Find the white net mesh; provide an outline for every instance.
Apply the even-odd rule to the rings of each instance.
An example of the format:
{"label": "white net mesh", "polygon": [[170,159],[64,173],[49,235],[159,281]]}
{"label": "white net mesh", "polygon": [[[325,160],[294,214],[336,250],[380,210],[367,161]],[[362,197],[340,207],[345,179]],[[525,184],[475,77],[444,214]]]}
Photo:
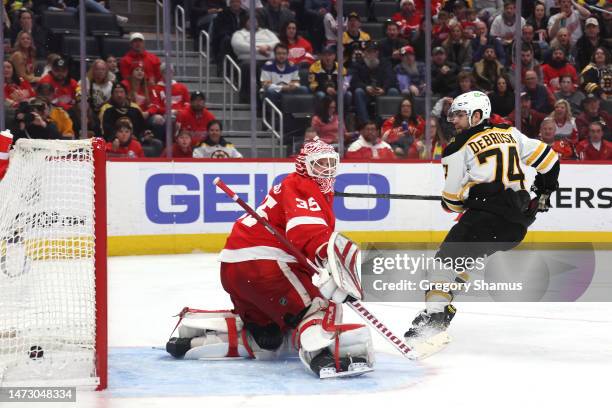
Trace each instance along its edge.
{"label": "white net mesh", "polygon": [[40,384],[93,385],[97,383],[95,342],[96,322],[94,252],[94,176],[92,141],[46,141],[21,139],[11,154],[7,175],[0,183],[0,385],[20,384],[35,385]]}

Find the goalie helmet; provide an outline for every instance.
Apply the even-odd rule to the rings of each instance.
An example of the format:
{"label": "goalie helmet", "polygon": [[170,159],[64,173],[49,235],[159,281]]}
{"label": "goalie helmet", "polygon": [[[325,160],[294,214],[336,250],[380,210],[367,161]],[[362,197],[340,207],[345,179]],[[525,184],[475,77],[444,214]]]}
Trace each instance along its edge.
{"label": "goalie helmet", "polygon": [[[468,118],[468,123],[470,128],[478,125],[484,121],[489,119],[491,114],[491,103],[489,97],[481,91],[471,91],[460,95],[454,99],[447,113],[447,121],[452,122],[454,116],[462,112],[466,114]],[[472,114],[479,109],[482,113],[481,120],[477,123],[472,123]]]}
{"label": "goalie helmet", "polygon": [[339,156],[332,146],[316,138],[312,141],[305,143],[296,159],[295,166],[297,173],[303,176],[312,178],[319,186],[322,193],[327,194],[333,191],[339,160]]}

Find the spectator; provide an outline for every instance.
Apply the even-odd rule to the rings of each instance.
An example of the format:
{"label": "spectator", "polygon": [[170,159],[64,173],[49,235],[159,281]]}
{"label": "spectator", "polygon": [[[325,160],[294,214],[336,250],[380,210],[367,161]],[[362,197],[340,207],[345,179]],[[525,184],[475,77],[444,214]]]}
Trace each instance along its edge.
{"label": "spectator", "polygon": [[453,124],[448,120],[447,115],[449,109],[454,99],[448,96],[446,97],[441,97],[436,103],[433,108],[431,113],[433,117],[438,120],[438,126],[443,134],[445,135],[448,140],[455,136],[456,132]]}
{"label": "spectator", "polygon": [[472,0],[472,8],[478,11],[479,19],[483,21],[490,21],[498,15],[503,8],[503,0]]}
{"label": "spectator", "polygon": [[324,21],[325,15],[329,13],[332,8],[333,0],[305,0],[304,5],[305,26],[309,28],[309,35],[313,40],[313,44],[316,50],[320,51],[324,41]]}
{"label": "spectator", "polygon": [[[323,49],[320,56],[320,60],[315,62],[309,69],[309,83],[310,91],[314,93],[317,98],[321,99],[327,95],[328,96],[335,99],[337,94],[337,87],[338,65],[336,61],[336,51],[334,46],[328,46]],[[344,102],[347,107],[351,105],[352,95],[349,91],[345,91]],[[347,72],[343,67],[343,74],[346,78]]]}
{"label": "spectator", "polygon": [[521,132],[531,138],[536,138],[538,134],[541,124],[545,117],[544,114],[532,108],[532,100],[527,92],[523,92],[520,99],[521,107],[521,123],[518,127],[515,122],[515,111],[513,110],[508,116],[508,120],[515,126],[521,130]]}
{"label": "spectator", "polygon": [[539,139],[551,147],[554,151],[558,153],[559,158],[567,160],[576,158],[572,144],[565,139],[555,140],[556,127],[553,119],[547,116],[542,122],[540,128]]}
{"label": "spectator", "polygon": [[281,7],[281,0],[268,0],[266,5],[261,9],[257,10],[257,18],[259,26],[265,29],[269,29],[277,35],[281,32],[281,29],[287,22],[295,19],[295,15],[291,10]]}
{"label": "spectator", "polygon": [[123,78],[120,71],[118,67],[118,63],[117,58],[113,55],[108,55],[106,59],[106,61],[109,71],[113,76],[113,82],[116,83],[122,82]]}
{"label": "spectator", "polygon": [[398,87],[396,78],[388,61],[379,59],[378,52],[378,44],[375,42],[369,42],[366,48],[362,62],[356,64],[356,68],[351,80],[351,86],[355,100],[355,106],[358,119],[364,123],[369,121],[368,104],[373,101],[376,97],[383,95],[399,95]]}
{"label": "spectator", "polygon": [[193,146],[200,144],[205,137],[208,125],[211,121],[216,120],[216,118],[206,107],[206,98],[204,93],[200,91],[195,91],[191,93],[190,106],[180,112],[177,118],[177,124],[179,129],[191,132]]}
{"label": "spectator", "polygon": [[369,34],[361,30],[361,22],[360,17],[358,13],[353,11],[354,12],[349,13],[348,18],[346,30],[343,34],[343,44],[345,47],[349,45],[354,42],[370,41],[371,39]]}
{"label": "spectator", "polygon": [[144,36],[138,32],[134,32],[129,36],[130,45],[130,49],[121,60],[119,66],[122,78],[127,78],[130,74],[133,67],[136,63],[141,62],[144,68],[145,78],[150,84],[154,84],[161,80],[160,63],[161,65],[159,58],[145,49]]}
{"label": "spectator", "polygon": [[401,56],[400,51],[402,47],[406,45],[406,41],[400,37],[400,33],[398,23],[391,21],[385,21],[385,38],[379,43],[379,47],[381,58],[388,59],[395,67],[401,60]]}
{"label": "spectator", "polygon": [[483,22],[480,21],[475,24],[476,36],[471,40],[472,54],[472,63],[482,59],[486,47],[493,46],[498,60],[502,65],[506,65],[506,57],[504,47],[499,39],[488,34],[488,30],[487,25]]}
{"label": "spectator", "polygon": [[[572,45],[570,39],[569,30],[566,28],[560,28],[557,34],[550,43],[550,47],[551,49],[558,48],[562,48],[564,51],[566,56],[568,56],[568,59],[571,59],[571,55]],[[545,57],[550,57],[551,53],[549,49],[548,55]]]}
{"label": "spectator", "polygon": [[[249,10],[250,8],[250,0],[241,0],[241,7],[246,10]],[[263,8],[263,5],[261,0],[255,0],[255,9],[256,11]]]}
{"label": "spectator", "polygon": [[288,50],[286,45],[279,43],[274,48],[274,59],[268,62],[262,67],[261,76],[261,80],[263,95],[263,99],[267,98],[271,100],[277,107],[281,106],[282,95],[287,93],[300,94],[308,93],[307,88],[300,85],[298,68],[288,62]]}
{"label": "spectator", "polygon": [[69,112],[76,102],[76,92],[78,85],[76,81],[69,76],[67,61],[63,59],[59,59],[54,62],[51,72],[40,79],[39,83],[48,83],[52,85],[55,91],[53,98],[51,101],[54,105],[58,106]]}
{"label": "spectator", "polygon": [[[190,103],[190,96],[188,88],[182,83],[177,82],[173,78],[171,85],[171,115],[174,119],[179,112],[188,107]],[[159,115],[165,115],[166,103],[165,75],[166,69],[166,64],[162,62],[161,66],[162,80],[158,82],[155,88],[156,92],[159,97]],[[174,65],[170,63],[170,69],[173,77],[174,75]]]}
{"label": "spectator", "polygon": [[[504,0],[503,11],[501,14],[494,18],[491,24],[490,31],[491,35],[498,38],[506,48],[513,42],[515,31],[515,27],[517,19],[515,0]],[[525,24],[525,19],[519,16],[521,27]]]}
{"label": "spectator", "polygon": [[111,96],[113,85],[113,76],[108,67],[107,63],[101,59],[96,59],[89,69],[86,77],[84,81],[79,81],[76,92],[78,100],[80,99],[81,91],[84,82],[87,92],[88,103],[93,113],[97,116],[99,113],[103,105],[108,102]]}
{"label": "spectator", "polygon": [[[144,153],[145,157],[160,157],[161,152],[164,148],[164,144],[161,139],[156,138],[152,130],[148,129],[145,129],[140,140]],[[165,140],[165,134],[163,138]]]}
{"label": "spectator", "polygon": [[[534,53],[534,58],[537,60],[542,61],[543,57],[550,47],[546,41],[541,41],[535,37],[534,27],[529,24],[525,24],[522,28],[522,44],[527,44],[533,49]],[[512,45],[514,51],[514,41]]]}
{"label": "spectator", "polygon": [[569,75],[572,79],[573,84],[578,85],[578,77],[575,68],[567,61],[565,53],[562,48],[554,48],[550,62],[541,66],[544,78],[544,83],[553,94],[560,89],[559,79],[561,75]]}
{"label": "spectator", "polygon": [[247,16],[247,11],[241,7],[241,0],[229,0],[229,6],[217,15],[215,23],[212,28],[212,33],[211,44],[212,52],[217,63],[217,70],[218,76],[221,76],[222,64],[225,55],[231,53],[232,49],[231,41],[234,34],[242,28],[242,22],[246,20]]}
{"label": "spectator", "polygon": [[460,23],[454,23],[450,25],[450,33],[448,38],[442,43],[442,47],[445,49],[448,61],[454,63],[458,66],[464,68],[469,68],[472,64],[472,50],[470,42],[463,38],[463,30]]}
{"label": "spectator", "polygon": [[497,79],[494,90],[489,96],[491,103],[491,111],[503,117],[507,116],[514,110],[515,102],[515,96],[513,87],[507,75],[502,75]]}
{"label": "spectator", "polygon": [[[437,118],[431,116],[430,121],[430,135],[432,143],[431,152],[431,160],[441,160],[444,150],[448,144],[450,138],[445,135],[441,127]],[[429,159],[424,155],[420,158],[425,159]]]}
{"label": "spectator", "polygon": [[560,88],[554,95],[557,100],[562,99],[568,101],[573,112],[577,114],[582,111],[582,103],[585,98],[584,94],[576,88],[571,75],[567,74],[564,74],[559,77]]}
{"label": "spectator", "polygon": [[583,140],[587,138],[588,132],[588,127],[590,123],[596,121],[601,123],[604,127],[604,138],[609,141],[612,141],[611,132],[610,127],[612,123],[612,114],[606,110],[600,109],[600,99],[590,93],[583,102],[584,111],[576,117],[576,125],[578,129],[579,140]]}
{"label": "spectator", "polygon": [[222,126],[220,122],[216,120],[210,121],[207,126],[207,136],[200,146],[193,150],[193,158],[211,158],[215,159],[236,158],[243,158],[242,154],[235,148],[233,144],[227,141],[222,135]]}
{"label": "spectator", "polygon": [[5,102],[9,104],[11,107],[16,108],[22,102],[26,102],[37,95],[36,94],[30,84],[18,75],[11,61],[4,61],[4,69],[3,73],[4,77],[4,94]]}
{"label": "spectator", "polygon": [[334,144],[338,143],[338,119],[336,101],[327,95],[319,101],[314,116],[312,117],[311,124],[312,129],[316,132],[323,141],[329,144]]}
{"label": "spectator", "polygon": [[416,60],[415,52],[412,46],[408,45],[401,48],[400,53],[402,58],[400,63],[395,67],[395,71],[400,92],[405,95],[421,96],[425,91],[425,82],[426,68],[424,63]]}
{"label": "spectator", "polygon": [[609,51],[603,47],[597,47],[594,52],[591,59],[591,63],[586,66],[582,71],[580,75],[580,83],[586,93],[600,93],[602,90],[602,82],[604,75],[612,70],[612,60]]}
{"label": "spectator", "polygon": [[323,46],[325,47],[337,44],[337,30],[338,22],[336,1],[332,0],[332,4],[330,8],[323,18],[323,24],[325,39]]}
{"label": "spectator", "polygon": [[608,48],[612,46],[612,2],[608,1],[603,8],[604,8],[604,12],[598,12],[598,20],[600,24],[600,33],[601,37],[605,40],[606,45]]}
{"label": "spectator", "polygon": [[593,17],[586,19],[585,26],[585,33],[576,43],[573,49],[573,53],[577,68],[580,71],[590,63],[593,54],[596,48],[604,46],[604,42],[600,35],[599,23],[597,19]]}
{"label": "spectator", "polygon": [[[181,130],[178,134],[175,141],[171,147],[171,158],[193,158],[193,147],[191,135],[189,131],[185,130]],[[168,148],[167,146],[161,154],[162,157],[166,157]]]}
{"label": "spectator", "polygon": [[474,70],[477,84],[482,89],[488,92],[492,91],[497,81],[502,75],[504,71],[504,67],[497,59],[495,48],[491,45],[485,46],[485,48],[482,60],[479,61],[474,64]]}
{"label": "spectator", "polygon": [[461,71],[457,77],[457,87],[449,94],[454,98],[464,93],[472,91],[478,90],[477,83],[476,85],[476,80],[473,75],[471,71]]}
{"label": "spectator", "polygon": [[73,122],[69,115],[65,110],[58,106],[56,106],[51,102],[53,98],[55,90],[51,84],[47,83],[39,83],[37,87],[38,100],[45,105],[45,110],[40,112],[44,120],[54,124],[62,138],[73,139],[75,134]]}
{"label": "spectator", "polygon": [[224,9],[226,5],[226,0],[192,0],[188,3],[187,12],[190,23],[190,32],[193,39],[194,47],[194,51],[199,51],[199,35],[201,31],[211,32],[211,25],[216,18]]}
{"label": "spectator", "polygon": [[[401,0],[399,3],[400,7],[400,11],[392,15],[392,21],[396,23],[399,29],[399,34],[405,39],[409,40],[413,37],[413,33],[418,30],[424,13],[417,9],[413,0]],[[389,24],[387,24],[388,29]]]}
{"label": "spectator", "polygon": [[145,78],[144,64],[138,60],[133,66],[130,75],[121,82],[126,87],[130,101],[136,103],[141,110],[146,126],[152,130],[156,138],[160,140],[165,140],[165,119],[160,113],[160,99],[155,86],[150,84]]}
{"label": "spectator", "polygon": [[551,16],[548,22],[548,29],[549,37],[551,38],[555,37],[559,29],[566,28],[569,32],[571,44],[575,44],[582,35],[581,20],[586,19],[592,15],[588,10],[572,0],[559,0],[560,12]]}
{"label": "spectator", "polygon": [[579,159],[583,161],[600,160],[612,160],[612,142],[603,139],[604,127],[602,123],[595,121],[589,125],[588,132],[588,139],[583,140],[577,145],[576,149]]}
{"label": "spectator", "polygon": [[115,123],[113,127],[114,129],[112,141],[107,143],[107,155],[111,157],[140,158],[144,157],[144,152],[141,144],[134,136],[132,124],[129,119],[123,118]]}
{"label": "spectator", "polygon": [[32,43],[32,38],[30,34],[22,31],[17,36],[14,45],[14,51],[11,55],[9,60],[12,62],[18,75],[31,83],[36,83],[41,79],[34,75],[34,66],[36,55],[36,50]]}
{"label": "spectator", "polygon": [[[242,62],[248,62],[250,59],[250,20],[247,15],[243,22],[243,29],[235,32],[232,37],[231,42],[232,48],[238,59]],[[256,53],[256,59],[259,61],[264,61],[269,59],[273,54],[272,52],[275,46],[279,41],[278,37],[270,30],[257,26],[256,31],[255,44],[257,52]],[[257,25],[257,20],[255,22]]]}
{"label": "spectator", "polygon": [[457,77],[458,69],[457,65],[453,62],[447,61],[445,48],[437,47],[432,50],[432,64],[431,68],[432,88],[432,93],[439,95],[446,95],[453,91],[455,87]]}
{"label": "spectator", "polygon": [[527,24],[532,26],[534,29],[534,37],[539,41],[544,42],[548,42],[549,39],[548,34],[548,18],[544,4],[539,2],[535,2],[533,14],[527,19]]}
{"label": "spectator", "polygon": [[450,28],[449,25],[451,20],[450,15],[447,11],[441,10],[437,16],[437,22],[433,25],[432,30],[432,41],[433,45],[438,46],[442,44],[449,36],[450,32]]}
{"label": "spectator", "polygon": [[553,112],[548,116],[554,120],[555,128],[555,137],[558,139],[567,139],[570,143],[575,144],[578,142],[578,132],[575,120],[572,114],[571,108],[568,102],[562,99],[555,102]]}
{"label": "spectator", "polygon": [[61,135],[54,124],[44,118],[47,116],[44,111],[48,108],[45,103],[39,99],[35,98],[28,103],[24,102],[19,106],[15,117],[17,128],[12,132],[14,135],[14,144],[19,138],[42,139],[61,139]]}
{"label": "spectator", "polygon": [[299,67],[308,68],[311,64],[315,62],[315,58],[313,56],[313,49],[311,43],[303,37],[297,34],[297,25],[295,21],[292,20],[287,22],[282,26],[279,38],[281,43],[285,44],[288,48],[288,59],[289,63]]}
{"label": "spectator", "polygon": [[404,98],[399,105],[397,113],[385,121],[382,127],[382,140],[388,143],[393,148],[394,152],[397,156],[413,159],[419,158],[420,154],[424,148],[422,141],[425,129],[425,120],[414,112],[412,102],[410,98]]}
{"label": "spectator", "polygon": [[[533,55],[534,55],[532,47],[526,44],[523,44],[521,52],[521,75],[522,83],[525,79],[526,73],[528,71],[534,71],[536,74],[538,80],[542,80],[543,78],[540,62],[534,59]],[[515,64],[512,64],[511,75],[510,74],[511,82],[515,81],[516,68]]]}
{"label": "spectator", "polygon": [[56,61],[62,58],[59,54],[55,53],[49,53],[46,58],[46,63],[42,70],[41,77],[51,72],[52,67],[55,61]]}
{"label": "spectator", "polygon": [[349,146],[345,156],[346,159],[379,160],[384,160],[397,159],[390,145],[384,141],[380,140],[379,134],[379,130],[375,122],[371,121],[367,121],[362,128],[359,138]]}
{"label": "spectator", "polygon": [[536,72],[532,70],[528,70],[525,74],[524,89],[527,94],[530,98],[533,109],[541,113],[547,114],[551,112],[555,101],[554,97],[544,85],[539,84]]}
{"label": "spectator", "polygon": [[138,105],[129,101],[126,87],[120,83],[113,84],[110,101],[101,107],[100,114],[100,120],[102,127],[102,133],[107,142],[113,141],[115,136],[115,126],[118,120],[125,117],[129,119],[132,127],[133,133],[138,136],[143,134],[145,127],[145,122],[141,111]]}
{"label": "spectator", "polygon": [[20,32],[25,32],[29,34],[35,48],[37,58],[44,58],[49,52],[49,42],[50,36],[47,29],[39,25],[35,24],[33,13],[27,9],[21,9],[18,15],[18,21],[12,25],[10,40],[11,38],[11,43],[15,43]]}

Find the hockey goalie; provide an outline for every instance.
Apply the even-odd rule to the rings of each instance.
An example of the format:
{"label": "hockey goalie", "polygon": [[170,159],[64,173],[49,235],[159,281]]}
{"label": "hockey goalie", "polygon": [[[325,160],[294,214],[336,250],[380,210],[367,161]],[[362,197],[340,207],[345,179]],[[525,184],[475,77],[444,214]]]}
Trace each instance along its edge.
{"label": "hockey goalie", "polygon": [[296,171],[288,175],[281,184],[275,185],[257,209],[257,213],[278,230],[283,231],[290,242],[319,268],[318,276],[303,268],[278,239],[254,218],[246,214],[237,220],[220,255],[220,276],[223,287],[230,297],[234,307],[232,311],[206,311],[184,308],[178,326],[178,337],[172,337],[167,344],[166,350],[175,357],[193,359],[244,357],[270,360],[296,350],[305,367],[320,378],[355,376],[371,371],[374,363],[372,344],[369,329],[362,324],[342,324],[342,303],[349,299],[360,299],[361,293],[342,276],[358,276],[356,270],[360,267],[358,246],[340,234],[334,232],[333,190],[339,159],[333,148],[319,139],[305,144],[295,162]]}

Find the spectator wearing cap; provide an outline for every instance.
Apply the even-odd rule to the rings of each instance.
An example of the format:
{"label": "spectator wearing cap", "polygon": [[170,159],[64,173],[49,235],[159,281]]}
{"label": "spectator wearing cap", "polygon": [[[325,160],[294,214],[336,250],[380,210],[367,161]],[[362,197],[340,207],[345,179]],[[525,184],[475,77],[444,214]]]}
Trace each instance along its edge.
{"label": "spectator wearing cap", "polygon": [[474,73],[478,86],[484,91],[489,92],[493,90],[497,81],[502,75],[504,72],[504,66],[498,61],[495,49],[491,44],[485,47],[482,59],[474,64]]}
{"label": "spectator wearing cap", "polygon": [[610,128],[612,123],[612,114],[605,110],[601,109],[600,103],[600,99],[590,93],[583,101],[583,112],[576,117],[576,124],[578,131],[579,139],[582,140],[586,139],[588,134],[588,127],[591,122],[598,121],[604,126],[604,138],[609,141],[612,141],[611,132]]}
{"label": "spectator wearing cap", "polygon": [[[328,46],[323,49],[319,60],[310,66],[309,71],[309,86],[310,90],[319,100],[327,96],[337,99],[337,91],[338,65],[336,61],[336,50],[334,46]],[[352,99],[351,91],[344,90],[344,102],[347,107],[351,105]],[[342,73],[346,78],[347,70],[343,66]]]}
{"label": "spectator wearing cap", "polygon": [[508,76],[506,75],[501,75],[496,81],[494,89],[489,95],[491,103],[491,110],[503,117],[505,117],[511,113],[514,109],[515,103],[515,96],[513,86]]}
{"label": "spectator wearing cap", "polygon": [[439,95],[447,95],[455,89],[458,70],[458,68],[456,64],[447,60],[446,50],[442,47],[435,47],[432,52],[431,79],[432,77],[432,93]]}
{"label": "spectator wearing cap", "polygon": [[576,158],[573,145],[565,139],[555,140],[556,127],[553,119],[548,117],[543,119],[538,137],[540,140],[552,148],[558,155],[560,159],[568,160]]}
{"label": "spectator wearing cap", "polygon": [[288,62],[301,68],[307,69],[315,61],[312,44],[306,39],[298,34],[297,23],[293,20],[292,20],[285,23],[281,29],[280,37],[279,35],[280,42],[286,45],[288,49]]}
{"label": "spectator wearing cap", "polygon": [[[259,61],[265,61],[272,57],[274,46],[280,42],[280,41],[276,34],[270,30],[265,28],[262,28],[257,25],[255,38],[256,58]],[[233,34],[231,41],[232,48],[239,61],[244,63],[250,61],[250,20],[247,15],[244,19],[243,24],[243,28]],[[255,24],[258,24],[256,19]]]}
{"label": "spectator wearing cap", "polygon": [[423,12],[417,9],[413,0],[400,0],[400,10],[392,16],[392,21],[398,25],[401,36],[406,39],[411,39],[414,31],[418,31],[423,16]]}
{"label": "spectator wearing cap", "polygon": [[576,114],[582,112],[582,103],[586,96],[579,90],[577,88],[574,83],[571,75],[568,74],[564,74],[559,77],[559,85],[560,87],[558,91],[553,94],[557,100],[563,99],[569,102],[573,112]]}
{"label": "spectator wearing cap", "polygon": [[143,135],[145,128],[145,121],[141,111],[137,104],[129,101],[127,88],[122,84],[118,83],[113,85],[110,101],[101,107],[100,114],[100,121],[102,128],[102,133],[107,142],[113,142],[115,135],[115,126],[118,120],[122,118],[127,117],[132,125],[133,133],[137,136]]}
{"label": "spectator wearing cap", "polygon": [[129,36],[130,44],[130,49],[120,61],[120,71],[123,78],[126,78],[130,75],[132,68],[136,63],[141,62],[144,68],[145,77],[147,81],[153,84],[161,80],[160,63],[161,65],[159,58],[145,49],[144,37],[142,33],[134,32]]}
{"label": "spectator wearing cap", "polygon": [[585,21],[585,33],[575,44],[572,51],[577,69],[580,71],[590,63],[593,54],[596,48],[604,46],[604,42],[600,36],[600,31],[598,19],[591,17]]}
{"label": "spectator wearing cap", "polygon": [[5,102],[12,107],[16,108],[20,102],[28,101],[36,95],[31,85],[17,74],[12,62],[4,60],[4,69],[3,73],[4,77],[4,92]]}
{"label": "spectator wearing cap", "polygon": [[369,34],[361,30],[361,22],[360,17],[358,13],[353,11],[354,12],[349,13],[348,18],[346,30],[343,34],[342,41],[345,47],[355,42],[359,42],[370,41],[371,39]]}
{"label": "spectator wearing cap", "polygon": [[51,72],[47,74],[40,79],[39,83],[48,83],[52,85],[55,91],[51,102],[55,105],[61,107],[68,112],[71,110],[76,102],[76,92],[78,85],[74,79],[70,78],[66,59],[60,58],[53,63]]}
{"label": "spectator wearing cap", "polygon": [[588,131],[588,138],[580,142],[576,147],[576,151],[580,160],[584,161],[601,160],[612,160],[612,142],[604,139],[604,125],[598,121],[594,121],[589,124]]}
{"label": "spectator wearing cap", "polygon": [[36,55],[36,50],[32,41],[32,36],[28,33],[23,31],[18,34],[14,43],[13,52],[9,59],[13,64],[19,76],[31,83],[39,82],[40,78],[34,75],[34,66]]}
{"label": "spectator wearing cap", "polygon": [[[174,142],[171,147],[171,158],[193,158],[193,147],[191,135],[190,131],[184,130],[180,130]],[[168,148],[167,146],[161,154],[161,157],[166,157]]]}
{"label": "spectator wearing cap", "polygon": [[442,47],[445,49],[448,61],[455,63],[458,66],[464,68],[469,68],[472,64],[472,48],[470,43],[463,35],[463,29],[460,23],[452,23],[450,26],[450,30],[449,37],[442,43]]}
{"label": "spectator wearing cap", "polygon": [[416,61],[415,52],[412,46],[406,45],[400,49],[401,58],[401,62],[394,68],[400,92],[404,95],[409,95],[418,96],[423,94],[425,89],[425,82],[426,68],[423,62]]}
{"label": "spectator wearing cap", "polygon": [[560,89],[559,79],[561,75],[570,75],[572,79],[573,84],[577,86],[578,84],[578,78],[576,70],[567,60],[564,50],[560,48],[554,48],[552,51],[552,55],[550,60],[548,63],[541,66],[543,75],[544,83],[553,94]]}
{"label": "spectator wearing cap", "polygon": [[375,122],[371,121],[367,121],[363,125],[361,129],[359,138],[350,145],[344,157],[348,159],[377,160],[389,160],[396,159],[396,156],[391,146],[386,142],[381,140],[379,129]]}
{"label": "spectator wearing cap", "polygon": [[593,53],[590,63],[581,71],[580,78],[580,83],[586,94],[587,93],[600,93],[602,90],[602,82],[606,73],[609,74],[612,70],[612,60],[610,52],[604,47],[597,47]]}
{"label": "spectator wearing cap", "polygon": [[206,108],[206,98],[204,93],[200,91],[196,91],[191,93],[190,105],[179,113],[177,117],[177,125],[180,130],[186,130],[192,133],[192,145],[197,147],[205,137],[208,124],[217,118]]}
{"label": "spectator wearing cap", "polygon": [[491,35],[500,39],[508,54],[509,47],[513,41],[516,23],[520,19],[521,28],[525,23],[525,19],[519,15],[517,19],[517,17],[515,0],[504,0],[503,12],[494,18],[491,24],[490,31]]}
{"label": "spectator wearing cap", "polygon": [[531,100],[531,106],[537,111],[544,114],[548,114],[552,111],[555,100],[553,95],[546,86],[538,83],[538,78],[536,72],[532,70],[525,71],[524,86],[524,90]]}
{"label": "spectator wearing cap", "polygon": [[50,36],[47,29],[35,23],[34,15],[31,10],[25,8],[20,10],[16,21],[12,26],[10,35],[11,43],[15,43],[18,35],[21,31],[28,33],[32,39],[35,49],[37,58],[44,58],[49,52],[49,42]]}
{"label": "spectator wearing cap", "polygon": [[221,75],[222,63],[223,59],[226,54],[230,54],[232,49],[231,44],[231,40],[234,33],[242,28],[242,23],[246,18],[248,13],[245,9],[241,7],[241,0],[229,0],[229,6],[219,13],[216,18],[212,30],[211,46],[214,57],[217,62],[217,72]]}
{"label": "spectator wearing cap", "polygon": [[485,47],[493,46],[498,60],[502,65],[506,65],[506,56],[504,48],[500,40],[493,36],[489,35],[487,25],[481,21],[475,22],[475,32],[476,36],[471,40],[472,54],[472,62],[480,61],[483,57]]}
{"label": "spectator wearing cap", "polygon": [[266,5],[262,8],[257,10],[257,19],[260,27],[273,31],[276,35],[280,34],[282,26],[288,22],[295,19],[295,15],[291,10],[281,7],[281,0],[268,0]]}
{"label": "spectator wearing cap", "polygon": [[370,41],[367,46],[363,57],[363,61],[355,64],[355,71],[352,76],[351,81],[351,87],[354,96],[356,112],[358,119],[364,123],[369,120],[368,108],[368,104],[374,100],[377,96],[386,95],[399,95],[397,81],[389,61],[379,58],[378,45],[376,42]]}
{"label": "spectator wearing cap", "polygon": [[[73,125],[73,121],[68,113],[62,108],[53,104],[52,100],[54,96],[55,90],[50,83],[39,83],[36,89],[38,95],[38,99],[46,104],[46,108],[43,114],[43,118],[47,121],[54,124],[62,137],[68,139],[74,138],[75,134],[75,129]],[[95,129],[95,124],[92,124],[92,129]]]}
{"label": "spectator wearing cap", "polygon": [[193,158],[200,158],[224,159],[228,158],[243,158],[242,154],[236,149],[234,145],[226,140],[222,135],[222,123],[216,120],[213,120],[207,124],[207,135],[203,142],[197,147],[193,149]]}
{"label": "spectator wearing cap", "polygon": [[536,138],[537,136],[542,122],[546,116],[542,113],[532,108],[532,100],[526,92],[522,92],[520,100],[521,114],[521,122],[520,127],[515,124],[515,112],[514,110],[506,117],[513,125],[522,130],[520,131],[531,138]]}
{"label": "spectator wearing cap", "polygon": [[112,137],[112,141],[107,142],[107,155],[110,157],[141,158],[145,156],[142,146],[138,140],[134,136],[132,124],[128,118],[122,118],[117,121],[113,127],[114,131]]}
{"label": "spectator wearing cap", "polygon": [[403,46],[407,45],[407,41],[400,37],[399,27],[396,22],[387,20],[384,24],[385,26],[385,38],[379,42],[379,50],[381,58],[390,60],[393,66],[395,66],[400,63],[401,59],[400,51]]}
{"label": "spectator wearing cap", "polygon": [[575,44],[582,35],[581,21],[590,17],[591,13],[586,8],[571,0],[559,0],[560,12],[551,16],[548,22],[548,29],[549,37],[551,38],[555,37],[559,29],[566,28],[569,32],[571,44]]}
{"label": "spectator wearing cap", "polygon": [[385,121],[382,127],[382,140],[389,143],[398,157],[404,157],[412,159],[418,159],[424,148],[422,141],[425,129],[425,121],[420,115],[416,114],[413,108],[413,103],[411,97],[405,97],[398,106],[398,110],[396,114]]}
{"label": "spectator wearing cap", "polygon": [[[172,98],[171,107],[172,111],[171,114],[174,118],[182,110],[188,107],[190,103],[190,94],[188,88],[182,83],[177,82],[173,78],[171,85],[171,100]],[[161,66],[162,80],[157,83],[155,87],[155,91],[159,97],[159,115],[165,115],[166,103],[166,95],[165,78],[166,64],[162,62]],[[174,77],[174,68],[173,64],[170,64],[170,68]]]}

